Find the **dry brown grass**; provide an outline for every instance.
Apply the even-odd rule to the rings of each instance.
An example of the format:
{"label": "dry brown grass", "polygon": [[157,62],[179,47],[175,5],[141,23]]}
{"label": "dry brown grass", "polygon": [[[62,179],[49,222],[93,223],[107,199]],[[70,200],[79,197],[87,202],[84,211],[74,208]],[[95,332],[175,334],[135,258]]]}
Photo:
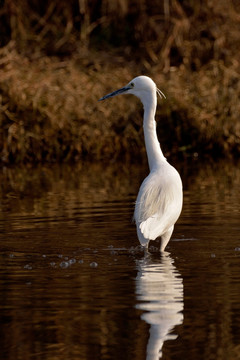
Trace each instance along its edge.
{"label": "dry brown grass", "polygon": [[108,102],[98,103],[97,99],[106,93],[120,87],[136,75],[143,74],[150,75],[167,95],[167,102],[162,102],[157,114],[160,139],[166,153],[199,153],[219,155],[240,155],[239,99],[240,95],[240,64],[238,52],[240,41],[238,2],[221,0],[207,1],[200,5],[195,2],[173,0],[157,1],[97,1],[93,2],[77,1],[65,2],[54,0],[47,4],[22,0],[15,1],[4,1],[0,14],[0,29],[4,35],[0,52],[0,119],[1,123],[0,142],[1,160],[6,163],[12,162],[76,160],[83,157],[116,159],[122,156],[135,158],[139,156],[145,157],[141,123],[141,106],[132,98],[115,98]]}
{"label": "dry brown grass", "polygon": [[1,144],[2,160],[6,162],[37,161],[75,160],[85,156],[98,159],[104,157],[113,159],[124,155],[135,146],[130,140],[139,141],[136,132],[129,119],[134,111],[134,104],[116,101],[106,104],[96,101],[107,91],[119,87],[133,75],[128,70],[121,68],[114,72],[114,77],[106,70],[102,74],[96,70],[94,64],[90,65],[87,70],[82,66],[78,66],[78,59],[72,59],[68,61],[61,61],[45,57],[32,61],[18,54],[13,47],[1,51],[1,62],[4,70],[0,71],[1,103]]}
{"label": "dry brown grass", "polygon": [[188,127],[191,132],[190,144],[185,143],[185,146],[191,146],[199,152],[208,153],[218,156],[237,156],[240,152],[240,120],[239,122],[240,106],[239,98],[240,96],[240,75],[234,64],[230,67],[226,67],[223,62],[219,62],[213,61],[196,72],[192,73],[185,71],[173,75],[169,81],[169,86],[175,86],[173,112],[182,112],[182,126],[187,131]]}

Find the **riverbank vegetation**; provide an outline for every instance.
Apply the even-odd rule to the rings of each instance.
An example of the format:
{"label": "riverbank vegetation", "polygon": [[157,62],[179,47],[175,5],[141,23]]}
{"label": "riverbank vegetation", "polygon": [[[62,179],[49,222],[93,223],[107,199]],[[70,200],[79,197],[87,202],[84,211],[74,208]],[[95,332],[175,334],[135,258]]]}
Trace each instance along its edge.
{"label": "riverbank vegetation", "polygon": [[239,47],[240,43],[240,6],[237,1],[211,0],[201,2],[173,0],[156,1],[102,0],[89,1],[83,0],[66,2],[54,0],[47,2],[20,0],[16,1],[6,0],[0,4],[0,119],[0,160],[4,163],[70,161],[82,159],[109,159],[145,157],[142,127],[142,108],[135,97],[119,97],[101,103],[97,101],[101,96],[122,86],[139,74],[150,75],[167,97],[166,101],[160,100],[157,112],[159,138],[165,154],[227,156],[240,156],[240,123],[239,119],[240,75]]}

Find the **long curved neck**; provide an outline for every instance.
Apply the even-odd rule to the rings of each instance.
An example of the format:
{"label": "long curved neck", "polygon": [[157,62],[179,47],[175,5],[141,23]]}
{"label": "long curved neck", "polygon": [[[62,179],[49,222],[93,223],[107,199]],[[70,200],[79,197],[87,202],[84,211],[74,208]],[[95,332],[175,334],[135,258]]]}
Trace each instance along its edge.
{"label": "long curved neck", "polygon": [[161,149],[160,144],[157,137],[155,117],[156,110],[157,104],[157,97],[155,92],[149,93],[142,100],[143,105],[144,109],[144,117],[143,124],[145,143],[148,160],[150,171],[155,167],[159,165],[162,161],[166,161]]}

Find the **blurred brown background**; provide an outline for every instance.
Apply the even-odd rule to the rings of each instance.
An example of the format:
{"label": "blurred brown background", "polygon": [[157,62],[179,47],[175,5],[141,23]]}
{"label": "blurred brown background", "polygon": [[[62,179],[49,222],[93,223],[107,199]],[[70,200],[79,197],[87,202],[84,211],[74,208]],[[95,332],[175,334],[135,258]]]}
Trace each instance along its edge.
{"label": "blurred brown background", "polygon": [[159,101],[157,114],[159,137],[166,155],[175,154],[186,156],[239,156],[240,148],[239,96],[240,92],[240,3],[236,0],[181,1],[177,0],[133,0],[91,0],[50,1],[2,0],[0,6],[0,160],[4,163],[70,161],[86,158],[93,159],[144,158],[145,154],[142,133],[142,108],[136,98],[122,97],[101,103],[96,102],[101,96],[122,86],[136,76],[141,74],[150,75],[167,97],[167,101]]}

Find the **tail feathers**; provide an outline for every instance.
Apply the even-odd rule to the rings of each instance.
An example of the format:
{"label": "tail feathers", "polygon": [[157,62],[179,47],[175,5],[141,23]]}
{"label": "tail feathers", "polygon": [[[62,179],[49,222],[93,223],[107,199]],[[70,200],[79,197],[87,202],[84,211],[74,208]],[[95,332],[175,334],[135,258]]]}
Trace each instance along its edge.
{"label": "tail feathers", "polygon": [[139,225],[140,225],[142,224],[137,224],[137,233],[140,244],[145,247],[148,247],[149,239],[144,237],[143,233],[142,233]]}
{"label": "tail feathers", "polygon": [[144,238],[151,240],[155,240],[157,237],[162,235],[166,230],[166,226],[163,222],[159,223],[159,219],[157,216],[153,216],[151,217],[150,217],[146,220],[140,223],[139,226],[141,232]]}

